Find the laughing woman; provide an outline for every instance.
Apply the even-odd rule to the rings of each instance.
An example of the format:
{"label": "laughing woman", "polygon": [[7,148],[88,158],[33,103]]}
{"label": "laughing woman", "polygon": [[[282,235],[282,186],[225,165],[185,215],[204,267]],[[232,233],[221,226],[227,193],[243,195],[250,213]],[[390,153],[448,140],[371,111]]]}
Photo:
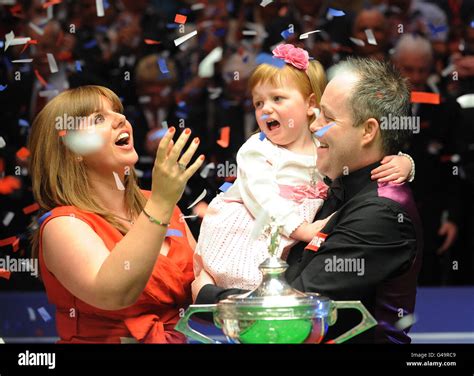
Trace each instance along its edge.
{"label": "laughing woman", "polygon": [[[41,275],[50,302],[56,306],[56,324],[61,343],[115,343],[132,342],[155,343],[179,343],[185,341],[184,337],[173,329],[179,317],[179,310],[189,304],[191,297],[190,284],[193,279],[192,259],[195,242],[176,205],[188,180],[203,163],[204,156],[191,160],[199,144],[199,139],[195,138],[185,152],[181,153],[192,132],[186,128],[174,145],[172,138],[176,129],[170,128],[162,140],[156,154],[151,191],[140,191],[133,168],[138,158],[133,146],[133,129],[122,113],[123,109],[118,97],[111,90],[97,86],[84,86],[64,92],[47,104],[34,121],[29,142],[31,155],[30,168],[34,195],[44,214],[39,219],[39,225],[33,236],[33,254],[39,258]],[[87,129],[59,131],[57,119],[70,118],[89,122]]]}

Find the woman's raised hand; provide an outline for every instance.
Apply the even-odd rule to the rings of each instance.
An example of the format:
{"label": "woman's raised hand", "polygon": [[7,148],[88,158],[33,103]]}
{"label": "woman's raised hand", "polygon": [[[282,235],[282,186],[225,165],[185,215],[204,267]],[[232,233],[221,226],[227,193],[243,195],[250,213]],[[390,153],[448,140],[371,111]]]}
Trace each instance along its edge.
{"label": "woman's raised hand", "polygon": [[174,127],[170,127],[158,146],[152,174],[152,192],[151,199],[158,203],[162,203],[164,200],[175,204],[181,198],[187,182],[192,175],[197,171],[204,161],[204,155],[199,156],[194,162],[190,164],[192,158],[200,142],[198,138],[194,138],[191,143],[182,155],[181,154],[191,134],[191,130],[187,128],[181,134],[175,144],[172,139],[176,131]]}

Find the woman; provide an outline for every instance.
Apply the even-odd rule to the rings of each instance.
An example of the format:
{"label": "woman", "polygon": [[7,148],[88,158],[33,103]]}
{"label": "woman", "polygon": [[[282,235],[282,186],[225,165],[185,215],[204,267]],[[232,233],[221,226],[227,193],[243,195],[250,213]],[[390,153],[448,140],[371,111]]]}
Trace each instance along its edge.
{"label": "woman", "polygon": [[[133,146],[133,131],[131,125],[122,114],[123,108],[118,97],[109,89],[98,86],[84,86],[61,93],[44,107],[33,123],[29,147],[31,154],[30,169],[35,199],[46,213],[40,219],[40,225],[33,238],[33,252],[39,258],[41,275],[50,301],[57,306],[56,323],[61,343],[119,343],[123,342],[170,343],[185,342],[184,337],[172,329],[179,318],[180,309],[188,305],[191,297],[190,284],[193,279],[192,256],[195,242],[176,205],[183,192],[187,180],[198,170],[204,159],[202,155],[190,164],[200,140],[196,137],[181,157],[179,157],[192,132],[187,128],[173,145],[172,138],[176,129],[170,128],[162,140],[156,154],[151,192],[141,191],[137,185],[133,167],[138,158]],[[74,130],[58,130],[58,121],[62,119],[79,119]],[[77,140],[87,140],[91,133],[101,141],[93,148],[83,145],[77,149]],[[170,235],[166,236],[167,230],[173,230]]]}

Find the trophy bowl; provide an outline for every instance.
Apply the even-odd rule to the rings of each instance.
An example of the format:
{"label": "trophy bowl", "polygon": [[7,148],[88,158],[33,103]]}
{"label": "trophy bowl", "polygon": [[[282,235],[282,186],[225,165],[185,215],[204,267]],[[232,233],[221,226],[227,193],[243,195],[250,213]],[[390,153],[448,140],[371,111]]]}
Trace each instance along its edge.
{"label": "trophy bowl", "polygon": [[376,325],[376,321],[360,301],[334,301],[317,293],[304,293],[294,289],[287,283],[283,276],[288,265],[283,260],[271,256],[260,265],[263,276],[262,282],[257,289],[247,293],[238,295],[232,295],[216,304],[200,305],[192,305],[187,309],[175,328],[189,338],[202,343],[220,343],[193,329],[189,325],[189,321],[192,315],[199,312],[212,312],[215,326],[221,328],[230,343],[255,344],[278,344],[321,343],[329,327],[337,321],[337,309],[358,309],[362,315],[362,320],[358,325],[331,341],[331,343],[342,343]]}

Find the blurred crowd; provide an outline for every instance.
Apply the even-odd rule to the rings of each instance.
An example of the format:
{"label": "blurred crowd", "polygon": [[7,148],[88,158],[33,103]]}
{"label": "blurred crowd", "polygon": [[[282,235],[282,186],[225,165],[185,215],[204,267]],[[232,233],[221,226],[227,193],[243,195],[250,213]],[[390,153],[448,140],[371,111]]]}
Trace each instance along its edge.
{"label": "blurred crowd", "polygon": [[[222,184],[235,180],[235,160],[238,149],[257,128],[252,104],[247,88],[247,81],[257,64],[260,53],[271,53],[272,47],[284,41],[304,48],[332,74],[331,66],[350,55],[392,61],[409,81],[413,91],[438,94],[440,103],[412,103],[412,115],[420,118],[420,127],[405,150],[416,161],[416,177],[412,186],[424,226],[425,250],[420,285],[474,284],[474,0],[446,0],[432,1],[410,0],[337,1],[309,0],[197,0],[193,1],[159,0],[84,0],[76,1],[0,0],[0,93],[1,113],[0,138],[0,256],[29,257],[28,234],[30,223],[38,214],[31,191],[28,173],[27,137],[34,117],[52,97],[69,88],[90,84],[102,85],[114,90],[123,102],[125,114],[134,128],[135,147],[140,157],[136,167],[143,189],[150,189],[153,158],[163,130],[168,126],[192,129],[201,139],[200,151],[206,155],[206,166],[191,180],[180,205],[196,238],[206,205],[218,192]],[[24,273],[0,279],[0,289],[40,289],[40,283]],[[177,39],[195,31],[195,35],[180,44]],[[27,43],[11,43],[12,38],[30,38]],[[201,202],[186,210],[199,197]],[[103,5],[103,15],[97,5]]]}

